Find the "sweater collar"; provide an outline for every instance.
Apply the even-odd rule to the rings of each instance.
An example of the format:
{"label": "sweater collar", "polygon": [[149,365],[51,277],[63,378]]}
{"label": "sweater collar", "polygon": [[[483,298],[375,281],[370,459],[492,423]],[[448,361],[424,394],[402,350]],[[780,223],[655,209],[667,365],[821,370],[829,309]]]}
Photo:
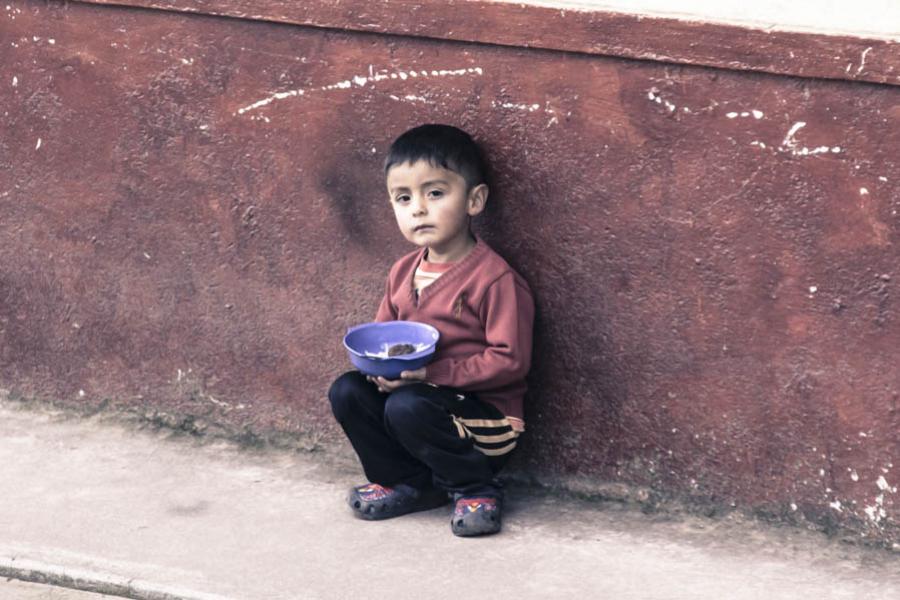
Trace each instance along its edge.
{"label": "sweater collar", "polygon": [[[467,271],[469,265],[478,260],[481,255],[487,250],[487,245],[478,234],[473,233],[476,243],[470,252],[463,258],[455,262],[453,267],[444,272],[439,278],[422,290],[418,299],[420,302],[423,296],[429,296],[434,294],[440,287],[456,277],[460,274]],[[415,270],[424,258],[427,248],[422,248],[418,253],[414,263],[413,274],[410,274],[408,283],[410,297],[416,302],[416,296],[413,279]]]}

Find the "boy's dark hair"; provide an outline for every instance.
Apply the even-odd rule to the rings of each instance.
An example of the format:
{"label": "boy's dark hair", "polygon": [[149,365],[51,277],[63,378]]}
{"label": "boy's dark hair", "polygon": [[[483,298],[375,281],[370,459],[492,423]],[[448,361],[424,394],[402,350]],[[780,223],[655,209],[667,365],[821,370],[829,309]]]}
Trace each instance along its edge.
{"label": "boy's dark hair", "polygon": [[487,181],[487,164],[480,149],[469,134],[462,130],[453,126],[438,124],[425,124],[411,129],[399,136],[391,145],[384,164],[385,175],[395,165],[425,160],[434,166],[444,168],[460,174],[466,181],[468,190]]}

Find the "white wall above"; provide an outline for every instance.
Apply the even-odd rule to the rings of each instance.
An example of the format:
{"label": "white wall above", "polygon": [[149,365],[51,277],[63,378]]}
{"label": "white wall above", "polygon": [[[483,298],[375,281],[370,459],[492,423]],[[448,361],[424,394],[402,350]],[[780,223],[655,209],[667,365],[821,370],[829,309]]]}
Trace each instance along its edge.
{"label": "white wall above", "polygon": [[499,2],[535,5],[574,10],[599,10],[718,23],[734,24],[766,29],[846,35],[900,41],[900,0],[753,0],[641,0],[493,0]]}

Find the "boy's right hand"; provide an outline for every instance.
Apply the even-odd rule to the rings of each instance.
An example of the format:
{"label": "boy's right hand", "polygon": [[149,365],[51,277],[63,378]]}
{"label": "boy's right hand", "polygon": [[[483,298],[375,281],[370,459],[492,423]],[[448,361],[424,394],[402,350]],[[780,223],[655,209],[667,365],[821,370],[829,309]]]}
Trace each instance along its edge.
{"label": "boy's right hand", "polygon": [[375,384],[379,391],[383,393],[391,393],[401,387],[409,384],[423,382],[425,379],[425,367],[411,371],[403,371],[398,379],[392,381],[380,376],[366,376],[367,380]]}

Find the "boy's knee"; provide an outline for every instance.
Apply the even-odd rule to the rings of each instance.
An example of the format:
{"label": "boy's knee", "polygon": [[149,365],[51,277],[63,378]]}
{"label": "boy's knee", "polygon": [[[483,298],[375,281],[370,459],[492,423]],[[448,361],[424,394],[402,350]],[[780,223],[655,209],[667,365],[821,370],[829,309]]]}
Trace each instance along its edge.
{"label": "boy's knee", "polygon": [[420,422],[428,417],[429,403],[421,395],[417,389],[417,385],[413,384],[402,387],[395,391],[388,397],[385,407],[385,420],[393,426],[403,428],[407,426],[415,427]]}
{"label": "boy's knee", "polygon": [[363,374],[357,371],[350,371],[337,378],[332,384],[328,392],[328,395],[334,416],[339,421],[352,410],[357,401],[363,386],[370,385]]}

